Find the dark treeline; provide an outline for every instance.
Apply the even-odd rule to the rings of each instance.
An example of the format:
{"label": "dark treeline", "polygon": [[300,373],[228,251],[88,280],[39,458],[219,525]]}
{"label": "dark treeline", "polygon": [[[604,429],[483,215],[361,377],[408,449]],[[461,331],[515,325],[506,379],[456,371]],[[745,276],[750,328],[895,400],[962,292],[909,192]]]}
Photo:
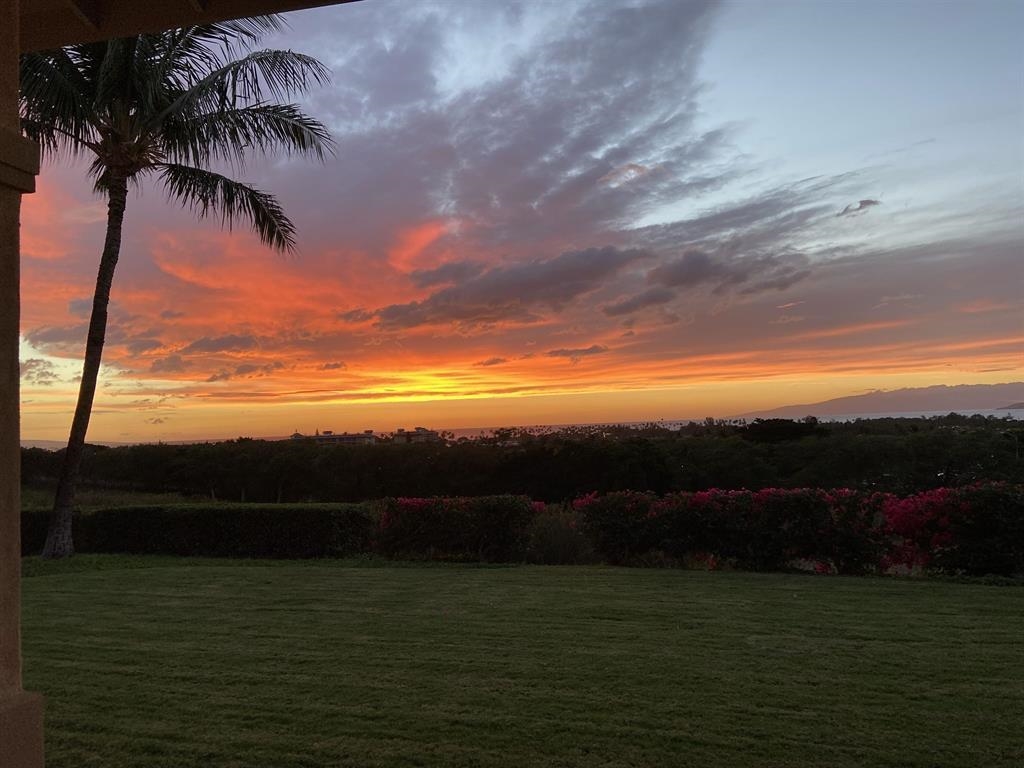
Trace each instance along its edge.
{"label": "dark treeline", "polygon": [[[117,447],[89,446],[83,465],[82,486],[150,492],[173,492],[220,500],[262,502],[357,501],[393,496],[472,496],[511,493],[549,502],[565,501],[593,491],[644,490],[658,492],[777,487],[862,488],[904,494],[941,486],[960,486],[983,480],[1024,482],[1024,425],[1020,421],[953,415],[924,419],[875,419],[844,423],[771,419],[748,423],[707,420],[674,431],[654,424],[641,427],[584,427],[545,431],[502,430],[489,439],[418,445],[320,446],[310,441],[267,441],[244,438],[225,442],[187,445],[152,444]],[[43,488],[56,480],[61,452],[22,449],[24,484]]]}

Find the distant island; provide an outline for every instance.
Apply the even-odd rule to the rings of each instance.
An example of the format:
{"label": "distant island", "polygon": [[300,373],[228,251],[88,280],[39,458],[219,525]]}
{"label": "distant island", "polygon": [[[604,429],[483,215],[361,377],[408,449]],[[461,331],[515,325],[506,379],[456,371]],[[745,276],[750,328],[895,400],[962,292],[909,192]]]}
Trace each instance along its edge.
{"label": "distant island", "polygon": [[[880,390],[813,403],[782,406],[777,408],[740,414],[737,418],[800,418],[810,415],[822,417],[864,414],[948,412],[967,412],[1024,409],[1024,381],[990,385],[941,385],[919,388],[905,388],[886,391]],[[1001,405],[1007,402],[1015,403],[1009,406]]]}

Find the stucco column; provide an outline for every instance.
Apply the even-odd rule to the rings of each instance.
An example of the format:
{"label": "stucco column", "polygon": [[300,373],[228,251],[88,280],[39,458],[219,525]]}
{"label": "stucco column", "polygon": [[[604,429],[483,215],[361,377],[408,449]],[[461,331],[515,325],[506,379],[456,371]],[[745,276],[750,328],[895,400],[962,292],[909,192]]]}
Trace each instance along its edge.
{"label": "stucco column", "polygon": [[19,425],[19,215],[22,194],[34,191],[34,178],[38,170],[38,149],[20,135],[18,117],[19,0],[0,0],[0,764],[5,768],[43,768],[42,696],[22,691],[20,633],[20,436]]}

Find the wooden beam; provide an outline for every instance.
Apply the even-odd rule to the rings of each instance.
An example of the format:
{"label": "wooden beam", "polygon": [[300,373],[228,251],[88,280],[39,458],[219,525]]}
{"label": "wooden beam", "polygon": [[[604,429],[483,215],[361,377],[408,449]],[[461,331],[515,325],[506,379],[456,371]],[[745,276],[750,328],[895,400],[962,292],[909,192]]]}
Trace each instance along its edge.
{"label": "wooden beam", "polygon": [[354,2],[359,0],[21,0],[22,11],[20,37],[22,51],[44,50],[71,44],[91,42],[117,37],[156,32],[172,28],[208,23],[249,16],[278,13],[316,7]]}

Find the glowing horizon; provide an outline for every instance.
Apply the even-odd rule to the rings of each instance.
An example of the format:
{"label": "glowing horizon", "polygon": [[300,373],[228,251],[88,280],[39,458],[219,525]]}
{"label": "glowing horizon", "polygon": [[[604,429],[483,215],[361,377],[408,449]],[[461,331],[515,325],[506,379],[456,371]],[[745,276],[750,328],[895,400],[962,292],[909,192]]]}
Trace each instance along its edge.
{"label": "glowing horizon", "polygon": [[[382,2],[292,14],[292,32],[271,44],[321,56],[334,70],[334,84],[310,97],[305,108],[333,126],[340,152],[326,167],[279,160],[251,165],[245,178],[277,194],[299,229],[300,254],[286,259],[263,249],[250,233],[197,223],[150,188],[130,197],[101,380],[88,439],[97,442],[205,439],[405,427],[460,428],[719,417],[879,389],[1024,381],[1024,200],[1018,178],[1024,110],[1012,91],[1013,29],[1022,9],[993,3],[936,15],[871,3],[857,11],[821,6],[817,12],[654,0],[639,4],[576,3],[509,8],[441,3],[410,7]],[[23,437],[59,441],[68,433],[104,220],[105,204],[90,194],[82,166],[47,166],[23,206]],[[925,86],[955,69],[943,45],[966,24],[974,25],[976,57],[941,97]],[[797,114],[789,90],[767,105],[756,80],[799,76],[818,102]],[[753,72],[734,60],[756,34],[773,33],[778,55]],[[852,34],[889,23],[874,60],[855,75]],[[799,60],[824,46],[838,53],[814,73],[797,68]],[[912,55],[922,69],[885,74]],[[952,113],[977,112],[969,131]],[[853,107],[861,109],[856,132],[848,123]],[[757,112],[741,114],[746,98]]]}

